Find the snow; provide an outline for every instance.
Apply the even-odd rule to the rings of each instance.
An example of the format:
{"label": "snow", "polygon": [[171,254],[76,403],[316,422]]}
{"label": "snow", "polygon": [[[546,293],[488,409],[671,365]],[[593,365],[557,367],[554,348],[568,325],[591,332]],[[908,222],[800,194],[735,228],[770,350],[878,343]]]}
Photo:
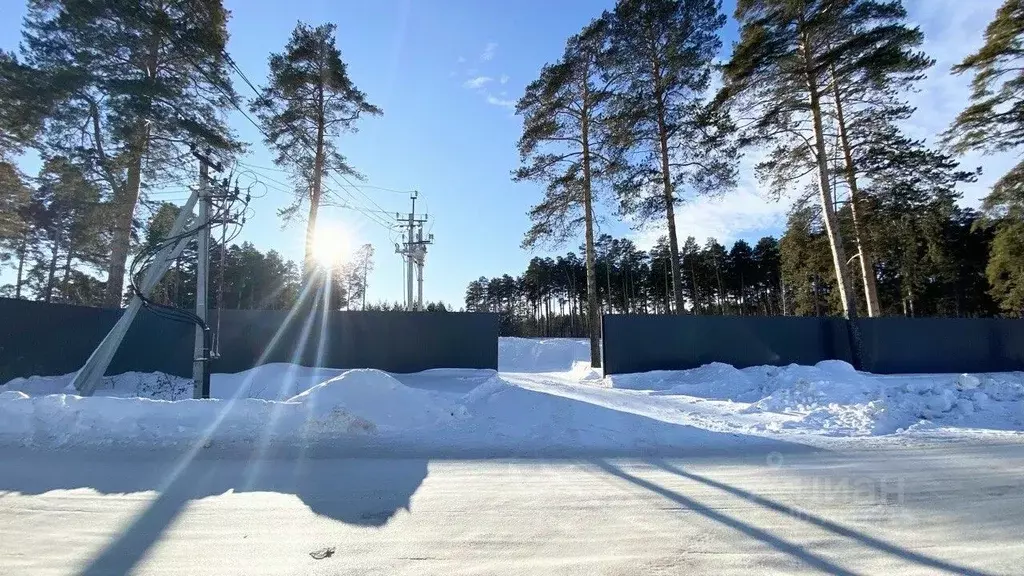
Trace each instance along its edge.
{"label": "snow", "polygon": [[35,446],[317,446],[490,454],[566,454],[584,451],[614,451],[628,454],[713,449],[740,445],[765,446],[780,442],[826,447],[833,441],[862,441],[867,437],[898,444],[929,437],[976,439],[996,435],[1003,441],[1024,441],[1024,373],[879,376],[860,372],[842,361],[825,361],[812,366],[762,366],[740,369],[719,362],[684,371],[666,371],[603,377],[587,360],[589,346],[586,340],[501,338],[498,371],[445,369],[398,376],[375,370],[318,369],[286,364],[269,364],[235,374],[213,374],[210,400],[193,400],[191,380],[160,374],[128,373],[107,378],[95,397],[79,398],[69,387],[72,375],[17,378],[0,387],[0,444]]}
{"label": "snow", "polygon": [[499,358],[498,367],[500,372],[525,372],[529,373],[548,372],[558,372],[570,370],[576,362],[590,363],[590,340],[561,338],[545,339],[535,339],[506,337],[499,339]]}
{"label": "snow", "polygon": [[378,370],[363,369],[347,371],[338,376],[311,388],[288,400],[305,405],[308,414],[315,420],[329,419],[339,413],[355,415],[374,424],[374,428],[385,430],[398,430],[428,426],[447,416],[451,415],[441,393],[409,388],[390,375]]}

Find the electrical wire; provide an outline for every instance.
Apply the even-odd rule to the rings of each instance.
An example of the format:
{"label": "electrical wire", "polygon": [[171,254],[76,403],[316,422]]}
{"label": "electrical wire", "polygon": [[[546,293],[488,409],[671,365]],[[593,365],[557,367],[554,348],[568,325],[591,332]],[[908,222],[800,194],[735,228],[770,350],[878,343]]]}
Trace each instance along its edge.
{"label": "electrical wire", "polygon": [[[236,225],[230,237],[234,238],[240,231],[250,199],[248,191],[243,201],[237,185],[234,193],[224,192],[230,185],[230,179],[225,179],[219,186],[223,193],[211,195],[210,202],[215,211],[206,222],[200,223],[173,236],[170,236],[143,248],[133,259],[129,268],[129,286],[134,295],[138,297],[144,306],[158,316],[172,321],[195,324],[208,333],[210,329],[208,324],[195,313],[172,306],[156,302],[148,297],[139,286],[139,274],[154,265],[157,255],[165,249],[175,247],[180,241],[192,238],[205,229],[210,229],[217,225],[222,226],[222,247],[221,284],[218,297],[222,299],[224,247],[228,241],[227,236],[227,226]],[[241,211],[235,208],[238,204],[242,205]]]}

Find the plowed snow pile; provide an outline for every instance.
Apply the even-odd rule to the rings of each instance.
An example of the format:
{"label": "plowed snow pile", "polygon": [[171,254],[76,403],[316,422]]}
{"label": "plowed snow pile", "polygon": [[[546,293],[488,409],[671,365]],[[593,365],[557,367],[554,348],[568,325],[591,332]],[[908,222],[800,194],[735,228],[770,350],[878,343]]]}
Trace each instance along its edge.
{"label": "plowed snow pile", "polygon": [[315,386],[288,401],[303,405],[306,413],[314,420],[327,420],[340,414],[356,416],[374,424],[374,428],[385,431],[420,428],[433,425],[445,417],[451,418],[452,403],[443,399],[441,395],[434,392],[409,388],[387,373],[378,370],[362,369],[347,371],[336,377]]}
{"label": "plowed snow pile", "polygon": [[192,381],[162,374],[129,373],[107,378],[95,397],[81,398],[68,388],[72,375],[17,378],[0,387],[0,442],[43,447],[85,445],[313,445],[371,450],[376,454],[395,450],[506,455],[613,450],[627,454],[757,445],[774,442],[828,444],[835,437],[887,436],[886,442],[940,434],[960,438],[993,437],[1024,441],[1024,373],[881,376],[858,372],[844,362],[830,361],[811,366],[762,366],[740,369],[717,362],[689,370],[604,377],[590,366],[585,340],[501,338],[499,363],[503,371],[436,370],[410,375],[392,375],[376,370],[331,370],[272,363],[239,373],[212,375],[212,400],[192,400]]}
{"label": "plowed snow pile", "polygon": [[763,366],[740,369],[717,363],[690,370],[616,376],[609,377],[613,387],[650,391],[650,395],[675,395],[745,403],[741,413],[778,414],[778,418],[759,426],[762,430],[779,433],[789,431],[837,436],[877,435],[940,426],[997,430],[1024,430],[1024,373],[991,374],[878,376],[859,372],[843,361],[825,361],[813,366],[792,365],[783,367]]}

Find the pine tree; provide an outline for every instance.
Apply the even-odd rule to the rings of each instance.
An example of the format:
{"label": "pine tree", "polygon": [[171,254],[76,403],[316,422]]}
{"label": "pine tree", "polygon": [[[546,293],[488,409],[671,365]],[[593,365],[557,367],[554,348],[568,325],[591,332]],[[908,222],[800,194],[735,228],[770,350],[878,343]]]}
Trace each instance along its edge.
{"label": "pine tree", "polygon": [[797,206],[789,216],[785,233],[779,241],[780,263],[781,273],[788,288],[787,293],[793,298],[788,304],[793,315],[818,316],[831,314],[831,301],[837,292],[834,274],[834,268],[831,264],[828,252],[828,241],[825,234],[821,231],[821,219],[816,210],[809,206]]}
{"label": "pine tree", "polygon": [[25,146],[34,140],[41,126],[55,91],[41,84],[41,78],[28,67],[20,63],[14,54],[0,50],[0,161],[22,151]]}
{"label": "pine tree", "polygon": [[664,218],[667,226],[674,302],[677,313],[685,311],[676,225],[674,213],[684,191],[699,193],[717,192],[733,184],[735,150],[728,138],[731,128],[724,115],[706,105],[705,95],[710,85],[713,61],[722,47],[717,33],[726,21],[718,0],[619,0],[614,11],[612,33],[614,73],[623,77],[624,85],[616,97],[616,141],[632,159],[628,168],[620,166],[618,189],[623,213],[637,215],[643,223],[653,217]]}
{"label": "pine tree", "polygon": [[487,280],[484,276],[478,279],[470,282],[467,288],[465,296],[465,307],[467,312],[483,312],[488,311],[487,304]]}
{"label": "pine tree", "polygon": [[910,28],[904,23],[908,15],[900,2],[862,2],[850,10],[850,16],[829,43],[848,53],[842,60],[831,62],[829,68],[834,121],[842,160],[840,169],[848,189],[853,241],[860,265],[868,317],[880,315],[873,253],[863,229],[867,215],[861,205],[861,167],[856,160],[855,150],[857,146],[870,145],[879,125],[908,119],[914,110],[900,99],[900,93],[910,90],[934,62],[917,49],[923,42],[923,35],[918,28]]}
{"label": "pine tree", "polygon": [[22,213],[30,198],[29,190],[16,166],[10,162],[0,161],[0,242],[20,237],[27,224]]}
{"label": "pine tree", "polygon": [[1024,317],[1024,220],[1011,220],[998,227],[992,242],[986,273],[991,287],[990,291],[1002,310],[1013,317]]}
{"label": "pine tree", "polygon": [[25,23],[23,49],[24,63],[40,77],[42,103],[54,98],[44,131],[45,147],[51,155],[63,155],[104,181],[110,195],[111,242],[104,303],[109,306],[120,306],[126,265],[133,231],[133,222],[143,179],[158,180],[180,177],[187,173],[188,143],[228,151],[239,149],[224,121],[224,112],[236,98],[229,82],[225,57],[227,11],[218,0],[30,0]]}
{"label": "pine tree", "polygon": [[35,264],[29,272],[30,284],[39,299],[49,303],[55,299],[65,302],[78,303],[70,292],[72,264],[80,265],[101,266],[106,255],[105,235],[107,207],[99,201],[101,194],[98,187],[88,180],[80,169],[65,158],[50,158],[45,162],[38,179],[39,185],[35,196],[38,207],[36,222],[40,243]]}
{"label": "pine tree", "polygon": [[[1024,58],[1024,4],[1016,0],[1005,0],[986,29],[983,46],[952,69],[955,74],[974,72],[970,105],[958,115],[946,136],[947,142],[953,144],[956,151],[978,150],[988,153],[1017,149],[1024,143],[1024,70],[1021,63]],[[1024,162],[1021,162],[997,183],[995,192],[1002,194],[1011,194],[1020,197],[1024,178]]]}
{"label": "pine tree", "polygon": [[4,293],[17,298],[22,298],[22,286],[24,278],[25,265],[35,244],[36,230],[36,215],[38,211],[38,204],[33,197],[32,191],[25,182],[14,164],[0,160],[0,264],[11,264],[17,271],[14,285],[4,287]]}
{"label": "pine tree", "polygon": [[898,284],[899,289],[895,296],[900,305],[894,312],[915,315],[934,313],[930,306],[921,306],[920,299],[930,286],[935,286],[941,281],[939,272],[943,262],[949,259],[949,248],[942,239],[945,223],[954,217],[956,200],[961,196],[956,185],[975,181],[977,173],[960,170],[959,163],[950,156],[930,149],[922,142],[909,139],[892,126],[881,125],[879,131],[887,131],[875,143],[862,149],[857,161],[871,176],[871,185],[864,190],[873,203],[872,211],[879,217],[873,227],[874,244],[884,253],[880,255],[885,262],[888,278]]}
{"label": "pine tree", "polygon": [[349,77],[347,67],[336,44],[336,24],[325,24],[314,28],[300,22],[296,27],[283,53],[273,53],[269,59],[269,83],[250,107],[260,119],[268,136],[266,143],[278,152],[277,163],[288,166],[296,183],[295,202],[280,213],[287,219],[295,216],[304,204],[308,203],[304,266],[307,274],[314,264],[312,250],[318,211],[324,199],[324,178],[332,174],[362,178],[339,152],[335,141],[341,134],[356,131],[355,123],[364,115],[379,116],[383,111],[370,103]]}
{"label": "pine tree", "polygon": [[[844,313],[851,320],[857,317],[855,294],[847,269],[847,259],[835,207],[832,158],[826,139],[829,86],[834,80],[871,75],[874,56],[888,56],[891,51],[883,36],[896,3],[871,0],[739,0],[735,15],[741,26],[740,39],[724,69],[726,85],[718,96],[719,101],[731,103],[746,122],[746,141],[782,144],[794,153],[775,157],[774,170],[793,173],[811,162],[816,177],[821,211],[833,258],[833,266]],[[850,323],[855,348],[859,348],[859,337],[854,323]]]}
{"label": "pine tree", "polygon": [[701,255],[701,249],[696,240],[692,235],[685,240],[680,256],[680,262],[684,294],[692,303],[692,309],[694,313],[700,314],[708,311],[710,307],[708,297],[709,291],[703,290],[698,280],[699,277],[703,277],[703,259]]}
{"label": "pine tree", "polygon": [[747,242],[740,240],[735,242],[728,255],[726,272],[725,276],[728,290],[735,294],[734,303],[741,315],[751,314],[750,305],[752,288],[757,279],[757,273],[753,250]]}
{"label": "pine tree", "polygon": [[786,315],[788,311],[786,307],[781,271],[781,265],[778,241],[772,237],[762,237],[753,249],[752,255],[756,270],[756,281],[759,297],[763,305],[763,315]]}
{"label": "pine tree", "polygon": [[528,213],[533,223],[522,244],[528,249],[544,242],[562,243],[584,226],[585,241],[589,329],[590,333],[592,364],[600,367],[600,309],[594,240],[594,199],[597,182],[608,169],[607,148],[608,107],[613,95],[612,84],[607,76],[607,52],[608,20],[606,16],[594,21],[567,41],[565,51],[560,61],[543,67],[539,78],[530,83],[517,104],[516,113],[523,117],[523,132],[518,145],[522,165],[514,174],[514,179],[545,182],[545,198]]}
{"label": "pine tree", "polygon": [[359,286],[360,304],[360,309],[365,309],[366,305],[366,295],[368,291],[368,278],[369,274],[374,268],[374,249],[372,244],[362,244],[355,252],[352,258],[352,266]]}

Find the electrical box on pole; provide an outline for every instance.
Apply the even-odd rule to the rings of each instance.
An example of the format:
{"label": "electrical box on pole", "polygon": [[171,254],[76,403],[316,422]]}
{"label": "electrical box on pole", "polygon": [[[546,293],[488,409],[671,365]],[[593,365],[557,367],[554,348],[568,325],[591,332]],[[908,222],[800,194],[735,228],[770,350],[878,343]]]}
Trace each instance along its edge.
{"label": "electrical box on pole", "polygon": [[211,211],[212,193],[209,181],[209,170],[212,166],[217,172],[221,169],[219,164],[212,162],[210,158],[211,151],[209,149],[203,155],[193,149],[193,153],[200,162],[200,178],[198,196],[199,211],[198,218],[199,227],[197,239],[197,272],[196,315],[203,324],[196,324],[194,345],[193,376],[194,383],[193,398],[208,398],[210,393],[209,388],[210,332],[206,323],[208,315],[209,256],[210,229],[213,224]]}
{"label": "electrical box on pole", "polygon": [[[412,207],[410,213],[404,218],[396,214],[396,218],[399,224],[406,227],[406,241],[400,245],[396,245],[396,252],[402,255],[406,264],[406,284],[405,288],[406,296],[406,311],[423,310],[422,297],[422,270],[425,259],[426,245],[431,243],[433,238],[431,234],[428,240],[423,240],[422,227],[427,221],[426,217],[417,217],[415,211],[415,205],[418,193],[414,191],[411,195]],[[414,300],[413,294],[414,268],[417,274],[418,290],[418,297]]]}

